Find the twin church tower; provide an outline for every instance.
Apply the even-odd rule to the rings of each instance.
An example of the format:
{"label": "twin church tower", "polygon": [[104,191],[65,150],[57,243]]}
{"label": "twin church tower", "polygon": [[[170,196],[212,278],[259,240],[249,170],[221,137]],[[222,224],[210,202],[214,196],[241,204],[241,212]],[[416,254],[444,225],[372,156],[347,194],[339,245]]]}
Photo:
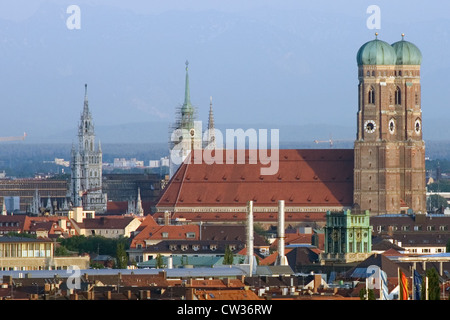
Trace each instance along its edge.
{"label": "twin church tower", "polygon": [[404,212],[426,213],[425,158],[425,146],[422,133],[421,89],[420,78],[421,52],[414,44],[405,40],[403,33],[401,40],[391,45],[379,39],[376,33],[376,38],[362,45],[357,53],[358,75],[359,82],[358,87],[357,134],[354,146],[354,207],[363,211],[369,210],[371,214],[392,214]]}

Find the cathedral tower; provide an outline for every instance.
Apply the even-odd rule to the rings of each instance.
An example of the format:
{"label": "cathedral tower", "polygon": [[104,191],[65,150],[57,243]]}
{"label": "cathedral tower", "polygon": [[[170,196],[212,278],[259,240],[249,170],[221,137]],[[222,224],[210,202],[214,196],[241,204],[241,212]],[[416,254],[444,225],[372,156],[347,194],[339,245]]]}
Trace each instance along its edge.
{"label": "cathedral tower", "polygon": [[170,162],[169,167],[169,174],[171,178],[174,175],[180,165],[190,154],[191,150],[202,149],[202,127],[197,128],[195,119],[196,115],[195,107],[191,104],[188,68],[189,63],[186,60],[185,96],[184,102],[177,112],[177,118],[175,124],[171,129],[169,143],[170,154],[169,157]]}
{"label": "cathedral tower", "polygon": [[355,164],[354,171],[354,198],[355,208],[362,211],[369,210],[371,215],[408,212],[426,213],[425,166],[425,146],[422,136],[422,125],[420,71],[422,56],[420,50],[413,44],[404,40],[404,34],[401,40],[391,45],[379,39],[377,34],[375,39],[366,43],[357,52],[358,76],[358,96],[357,133],[354,149]]}
{"label": "cathedral tower", "polygon": [[78,207],[82,206],[85,210],[94,210],[101,213],[106,211],[106,205],[107,201],[106,196],[102,191],[102,152],[100,143],[95,147],[95,136],[93,120],[89,108],[87,93],[87,85],[85,85],[85,90],[84,105],[79,124],[78,131],[78,148],[72,147],[71,175],[70,196],[74,207]]}

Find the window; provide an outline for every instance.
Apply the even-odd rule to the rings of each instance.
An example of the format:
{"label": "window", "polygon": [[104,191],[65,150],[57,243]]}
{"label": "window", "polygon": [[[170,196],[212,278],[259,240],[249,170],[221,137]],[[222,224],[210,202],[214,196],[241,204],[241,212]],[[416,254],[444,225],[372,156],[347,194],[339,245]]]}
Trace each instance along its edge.
{"label": "window", "polygon": [[368,95],[368,103],[371,104],[375,104],[375,91],[373,87],[372,86],[369,90]]}
{"label": "window", "polygon": [[401,91],[399,87],[397,87],[395,91],[395,104],[401,104]]}
{"label": "window", "polygon": [[189,232],[186,234],[186,238],[195,238],[195,232]]}
{"label": "window", "polygon": [[169,234],[168,236],[168,232],[162,232],[162,237],[164,238],[168,238]]}

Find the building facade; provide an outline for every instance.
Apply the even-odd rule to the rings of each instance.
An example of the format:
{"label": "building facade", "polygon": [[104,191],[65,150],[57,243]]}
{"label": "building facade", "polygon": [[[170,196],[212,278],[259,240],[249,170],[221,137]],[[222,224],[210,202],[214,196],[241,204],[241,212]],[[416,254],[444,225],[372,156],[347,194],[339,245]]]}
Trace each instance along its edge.
{"label": "building facade", "polygon": [[370,215],[367,209],[363,214],[352,212],[349,209],[342,212],[327,212],[326,220],[324,252],[321,256],[321,260],[326,261],[348,262],[361,261],[365,259],[371,254],[372,248],[372,228],[370,224]]}
{"label": "building facade", "polygon": [[95,136],[94,125],[91,113],[89,109],[87,93],[87,85],[85,85],[85,90],[84,107],[81,116],[78,129],[78,148],[72,147],[71,174],[71,179],[69,191],[69,196],[72,202],[72,205],[76,207],[83,206],[84,209],[91,210],[101,213],[106,211],[107,199],[106,195],[102,190],[102,151],[100,141],[97,148],[95,145]]}
{"label": "building facade", "polygon": [[82,269],[85,269],[89,267],[89,256],[69,257],[54,257],[54,241],[47,238],[42,238],[34,239],[30,238],[12,237],[2,236],[4,237],[0,237],[0,271],[13,270],[48,270],[67,269],[70,267],[76,266]]}
{"label": "building facade", "polygon": [[412,43],[404,40],[404,34],[401,40],[391,45],[377,38],[364,44],[357,53],[358,73],[358,93],[357,134],[354,146],[355,165],[354,172],[354,205],[363,212],[368,209],[372,215],[398,213],[410,211],[417,213],[426,213],[425,161],[425,144],[422,138],[422,122],[421,99],[420,68],[422,57],[420,50]]}
{"label": "building facade", "polygon": [[8,204],[8,198],[12,198],[17,199],[18,205],[11,206],[7,205],[8,214],[21,212],[23,213],[27,212],[36,215],[40,214],[40,209],[46,209],[49,197],[52,205],[52,209],[56,210],[64,207],[66,200],[68,185],[67,180],[37,179],[25,179],[3,180],[0,180],[0,205]]}

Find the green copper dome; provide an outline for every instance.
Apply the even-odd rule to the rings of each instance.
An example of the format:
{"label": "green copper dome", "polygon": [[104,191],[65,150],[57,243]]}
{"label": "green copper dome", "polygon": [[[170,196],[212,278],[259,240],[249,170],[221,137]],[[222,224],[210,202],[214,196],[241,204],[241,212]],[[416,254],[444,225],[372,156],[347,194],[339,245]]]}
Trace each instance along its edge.
{"label": "green copper dome", "polygon": [[402,34],[402,40],[394,43],[392,45],[396,53],[396,65],[420,65],[422,60],[422,56],[421,52],[416,45],[410,42],[404,40]]}
{"label": "green copper dome", "polygon": [[377,39],[375,39],[362,45],[358,51],[357,56],[357,61],[358,65],[396,65],[396,53],[394,49],[391,45],[384,41]]}

